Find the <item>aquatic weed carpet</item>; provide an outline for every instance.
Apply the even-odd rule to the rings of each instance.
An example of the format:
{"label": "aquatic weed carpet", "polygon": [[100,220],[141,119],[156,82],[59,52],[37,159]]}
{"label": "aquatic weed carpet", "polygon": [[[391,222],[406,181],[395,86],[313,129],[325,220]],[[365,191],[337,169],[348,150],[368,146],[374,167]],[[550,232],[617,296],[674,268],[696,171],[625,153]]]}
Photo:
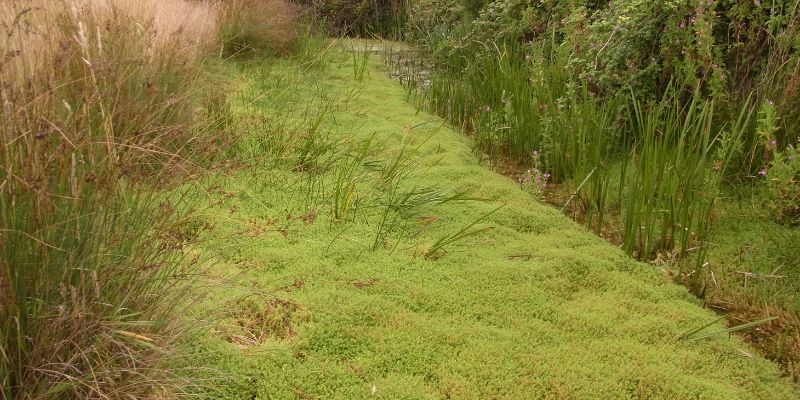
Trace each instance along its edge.
{"label": "aquatic weed carpet", "polygon": [[[218,178],[205,218],[210,228],[208,240],[197,250],[209,259],[219,283],[202,306],[220,313],[220,321],[196,345],[204,365],[223,372],[224,379],[206,394],[211,398],[260,399],[372,399],[795,399],[798,393],[789,381],[780,377],[777,366],[757,356],[741,342],[723,335],[697,341],[678,340],[680,334],[718,319],[682,287],[674,284],[654,267],[639,263],[526,192],[515,181],[492,172],[478,162],[469,139],[431,115],[414,108],[376,60],[369,61],[368,76],[360,76],[349,54],[338,54],[316,63],[272,60],[241,66],[238,73],[243,93],[234,112],[237,119],[249,122],[250,131],[236,150],[246,167],[234,168]],[[719,322],[707,330],[725,328]]]}

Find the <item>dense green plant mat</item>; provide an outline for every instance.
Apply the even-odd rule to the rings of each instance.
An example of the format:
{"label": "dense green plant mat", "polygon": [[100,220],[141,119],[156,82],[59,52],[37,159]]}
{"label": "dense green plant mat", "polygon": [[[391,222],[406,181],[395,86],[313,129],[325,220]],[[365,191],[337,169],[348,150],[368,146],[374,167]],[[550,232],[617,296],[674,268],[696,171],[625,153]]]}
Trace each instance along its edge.
{"label": "dense green plant mat", "polygon": [[[535,200],[514,182],[478,164],[469,140],[432,115],[418,111],[405,101],[403,90],[372,60],[363,70],[357,57],[340,54],[310,61],[266,61],[243,66],[240,75],[243,93],[233,115],[249,124],[249,139],[233,150],[240,162],[209,188],[208,239],[197,251],[210,259],[213,284],[204,307],[222,315],[215,327],[198,342],[197,351],[206,367],[223,371],[225,380],[208,393],[211,398],[495,398],[604,399],[613,398],[794,399],[799,394],[773,363],[743,354],[752,352],[746,345],[723,334],[700,340],[679,337],[718,319],[682,287],[671,283],[657,268],[637,262],[555,210]],[[720,321],[700,333],[722,330]]]}

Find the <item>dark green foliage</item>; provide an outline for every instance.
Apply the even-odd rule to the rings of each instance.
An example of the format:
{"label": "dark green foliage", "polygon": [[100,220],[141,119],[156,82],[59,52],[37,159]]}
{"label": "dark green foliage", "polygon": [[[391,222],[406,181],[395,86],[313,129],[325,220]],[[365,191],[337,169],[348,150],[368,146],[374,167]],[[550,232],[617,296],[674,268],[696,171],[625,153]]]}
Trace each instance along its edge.
{"label": "dark green foliage", "polygon": [[332,34],[338,36],[350,36],[367,37],[376,36],[386,38],[400,38],[402,34],[402,28],[406,21],[409,0],[297,0],[301,4],[307,6],[316,21],[320,23]]}
{"label": "dark green foliage", "polygon": [[609,2],[589,0],[506,0],[484,1],[420,0],[415,2],[408,29],[408,37],[428,46],[434,54],[448,53],[481,52],[491,48],[493,43],[555,41],[569,48],[569,69],[574,77],[598,94],[612,95],[622,88],[632,87],[642,98],[659,99],[670,82],[686,88],[689,93],[699,86],[705,96],[721,100],[720,108],[730,103],[733,109],[747,99],[751,90],[758,88],[759,96],[774,99],[785,116],[792,115],[792,121],[783,121],[787,128],[797,121],[798,111],[788,105],[796,101],[800,84],[798,52],[800,45],[800,2],[793,0],[754,2],[747,0],[708,1],[620,0]]}
{"label": "dark green foliage", "polygon": [[769,167],[762,170],[766,178],[767,206],[775,220],[790,225],[800,225],[800,143],[788,146],[784,151],[774,153],[774,158]]}

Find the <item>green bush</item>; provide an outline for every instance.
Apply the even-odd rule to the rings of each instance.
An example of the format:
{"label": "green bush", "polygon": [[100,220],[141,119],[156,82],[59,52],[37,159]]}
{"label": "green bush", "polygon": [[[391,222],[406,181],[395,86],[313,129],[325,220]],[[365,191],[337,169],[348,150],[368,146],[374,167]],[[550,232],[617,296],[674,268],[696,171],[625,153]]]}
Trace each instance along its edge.
{"label": "green bush", "polygon": [[791,145],[782,151],[775,152],[774,157],[769,167],[762,170],[762,174],[766,177],[767,198],[770,212],[775,219],[780,222],[795,225],[800,225],[800,141],[796,144]]}
{"label": "green bush", "polygon": [[665,85],[671,81],[693,88],[700,82],[707,86],[708,91],[717,94],[721,93],[722,62],[713,38],[714,10],[702,2],[696,6],[694,2],[639,0],[617,0],[586,22],[586,32],[582,35],[574,35],[573,39],[580,53],[574,66],[579,69],[580,77],[601,93],[611,93],[623,87],[631,87],[639,94],[657,96],[666,89]]}
{"label": "green bush", "polygon": [[[658,100],[669,83],[684,85],[689,93],[700,85],[706,95],[721,100],[729,98],[742,102],[752,88],[760,87],[766,91],[780,91],[789,98],[796,98],[798,89],[798,64],[800,3],[796,0],[778,0],[770,2],[754,2],[747,0],[709,0],[705,1],[673,0],[618,0],[611,2],[592,0],[493,0],[419,0],[414,2],[409,28],[411,39],[441,39],[452,49],[467,46],[474,50],[504,41],[536,41],[556,39],[572,48],[571,68],[576,78],[589,83],[595,92],[612,94],[624,87],[633,87],[639,95]],[[424,40],[424,45],[435,45],[433,40]],[[771,99],[780,97],[770,92]]]}
{"label": "green bush", "polygon": [[402,28],[405,23],[410,0],[299,0],[298,3],[305,5],[311,13],[316,21],[320,23],[332,34],[338,36],[375,36],[390,38],[400,38]]}

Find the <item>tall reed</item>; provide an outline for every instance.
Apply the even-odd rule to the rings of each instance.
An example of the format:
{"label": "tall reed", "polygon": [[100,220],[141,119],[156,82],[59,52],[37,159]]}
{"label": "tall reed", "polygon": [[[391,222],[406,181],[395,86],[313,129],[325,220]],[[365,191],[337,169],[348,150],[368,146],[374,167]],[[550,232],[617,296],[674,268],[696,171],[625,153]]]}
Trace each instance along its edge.
{"label": "tall reed", "polygon": [[[572,192],[563,207],[580,202],[583,221],[599,234],[604,230],[609,214],[620,215],[621,240],[625,250],[641,259],[653,259],[659,252],[676,250],[679,255],[685,255],[693,247],[700,249],[709,225],[721,177],[734,156],[740,156],[744,140],[753,136],[750,100],[742,106],[737,120],[721,123],[713,101],[705,98],[698,92],[688,94],[671,91],[660,101],[643,104],[633,95],[623,93],[614,97],[598,97],[586,86],[577,86],[569,73],[570,55],[569,48],[553,39],[530,44],[509,43],[480,45],[478,50],[455,50],[434,56],[430,65],[430,84],[418,85],[419,79],[405,79],[418,89],[430,109],[473,134],[480,152],[493,160],[508,158],[524,165],[533,160],[551,182],[565,185]],[[405,63],[404,68],[418,64]]]}

